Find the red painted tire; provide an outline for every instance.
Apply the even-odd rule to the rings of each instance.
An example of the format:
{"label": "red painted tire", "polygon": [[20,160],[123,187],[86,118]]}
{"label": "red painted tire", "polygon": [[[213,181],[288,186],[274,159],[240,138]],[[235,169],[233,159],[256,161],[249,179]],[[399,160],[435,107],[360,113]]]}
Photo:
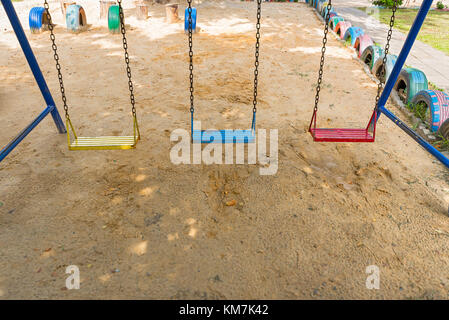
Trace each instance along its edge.
{"label": "red painted tire", "polygon": [[369,35],[365,34],[358,37],[357,38],[353,48],[355,48],[357,52],[358,58],[360,58],[365,49],[370,46],[374,44],[373,40],[372,39]]}
{"label": "red painted tire", "polygon": [[352,26],[351,22],[347,21],[340,21],[336,26],[334,31],[335,31],[338,36],[343,40],[346,32],[346,30]]}

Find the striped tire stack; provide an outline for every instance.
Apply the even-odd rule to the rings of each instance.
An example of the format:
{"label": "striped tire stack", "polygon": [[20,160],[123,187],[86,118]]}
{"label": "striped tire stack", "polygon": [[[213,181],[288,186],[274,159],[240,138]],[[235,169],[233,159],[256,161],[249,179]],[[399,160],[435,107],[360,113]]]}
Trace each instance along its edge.
{"label": "striped tire stack", "polygon": [[[446,132],[446,134],[449,134],[449,126],[446,128],[442,123],[448,122],[449,116],[449,96],[445,93],[440,91],[430,90],[424,90],[417,93],[413,99],[411,104],[426,103],[429,116],[429,122],[431,131],[435,132],[442,128],[441,132],[442,131]],[[449,135],[444,137],[449,138]]]}

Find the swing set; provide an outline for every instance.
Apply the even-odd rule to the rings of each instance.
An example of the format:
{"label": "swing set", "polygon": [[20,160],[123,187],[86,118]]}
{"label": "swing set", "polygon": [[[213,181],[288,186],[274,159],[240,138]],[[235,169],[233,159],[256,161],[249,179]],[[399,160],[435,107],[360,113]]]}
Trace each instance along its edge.
{"label": "swing set", "polygon": [[[39,88],[47,106],[34,120],[0,151],[0,162],[50,113],[59,133],[67,133],[68,149],[73,150],[89,150],[130,149],[135,147],[140,138],[139,129],[137,119],[129,59],[123,11],[121,4],[122,0],[118,0],[120,23],[128,81],[133,122],[133,136],[127,136],[83,137],[76,134],[70,119],[57,48],[47,1],[43,0],[47,18],[49,22],[50,37],[54,54],[67,126],[72,132],[74,138],[72,142],[70,134],[66,129],[37,62],[12,4],[10,0],[1,0],[3,6],[9,19]],[[420,29],[431,6],[433,0],[424,0],[404,43],[391,74],[385,84],[380,82],[378,88],[374,110],[366,128],[361,129],[353,128],[322,128],[317,125],[318,106],[321,88],[330,15],[332,7],[331,0],[328,1],[327,8],[326,21],[325,25],[322,52],[313,113],[309,128],[314,141],[321,142],[374,142],[377,122],[381,114],[385,115],[426,150],[434,156],[449,169],[449,159],[410,128],[395,115],[385,107],[387,101]],[[249,143],[255,141],[255,134],[257,103],[260,36],[261,0],[257,0],[257,12],[255,58],[253,109],[253,114],[251,128],[247,130],[236,130],[230,138],[226,133],[227,130],[195,130],[193,126],[194,112],[193,57],[193,29],[194,22],[192,18],[192,0],[188,0],[188,5],[186,16],[188,20],[190,97],[191,136],[192,143],[208,143],[212,142],[231,143]],[[383,61],[385,65],[397,8],[397,0],[395,0],[392,12]]]}

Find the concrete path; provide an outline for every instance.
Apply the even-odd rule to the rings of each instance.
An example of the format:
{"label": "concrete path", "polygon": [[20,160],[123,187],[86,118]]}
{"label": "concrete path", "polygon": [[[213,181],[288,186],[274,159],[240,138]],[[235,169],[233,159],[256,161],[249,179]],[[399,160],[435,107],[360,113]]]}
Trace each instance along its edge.
{"label": "concrete path", "polygon": [[[414,45],[406,61],[406,65],[422,70],[426,75],[429,81],[445,91],[449,93],[449,56],[442,52],[433,48],[432,47],[417,40]],[[362,28],[368,34],[372,37],[374,41],[384,46],[386,41],[388,27],[372,17],[365,12],[355,7],[371,6],[366,0],[338,0],[334,2],[334,6],[339,15],[343,17],[354,25]],[[406,38],[406,35],[394,29],[393,33],[390,52],[398,55]]]}

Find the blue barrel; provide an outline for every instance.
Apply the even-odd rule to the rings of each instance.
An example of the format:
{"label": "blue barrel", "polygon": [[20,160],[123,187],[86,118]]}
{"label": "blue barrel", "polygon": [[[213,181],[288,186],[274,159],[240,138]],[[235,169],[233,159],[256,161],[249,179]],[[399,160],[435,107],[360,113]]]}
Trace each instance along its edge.
{"label": "blue barrel", "polygon": [[[196,8],[192,8],[191,16],[192,22],[192,31],[194,32],[196,29],[197,11],[197,9]],[[188,32],[189,28],[189,10],[190,9],[186,8],[185,13],[185,31]]]}
{"label": "blue barrel", "polygon": [[48,26],[48,23],[45,14],[46,13],[45,8],[41,7],[34,7],[30,10],[29,15],[29,25],[31,32],[35,33],[41,31],[43,27]]}

